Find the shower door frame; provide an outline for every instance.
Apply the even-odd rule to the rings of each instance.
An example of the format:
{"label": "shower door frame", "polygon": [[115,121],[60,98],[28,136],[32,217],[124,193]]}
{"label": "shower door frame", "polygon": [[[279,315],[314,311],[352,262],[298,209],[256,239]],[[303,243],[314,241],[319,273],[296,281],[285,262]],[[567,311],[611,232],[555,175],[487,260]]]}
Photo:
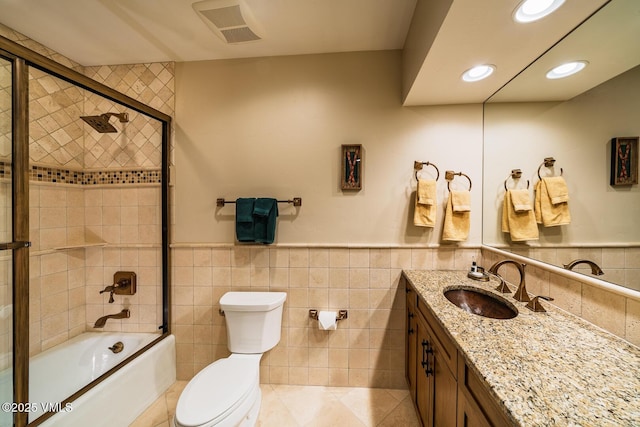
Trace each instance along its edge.
{"label": "shower door frame", "polygon": [[[161,205],[162,305],[163,319],[159,329],[163,332],[158,338],[103,375],[64,400],[61,405],[71,402],[155,344],[170,334],[170,262],[169,239],[169,146],[172,118],[168,115],[31,50],[0,35],[0,55],[13,63],[12,74],[12,158],[13,237],[14,241],[29,241],[29,118],[28,105],[29,83],[28,68],[33,67],[161,122],[162,127],[161,156]],[[13,398],[17,408],[25,407],[28,402],[29,360],[29,247],[14,249],[13,258]],[[28,411],[14,412],[14,426],[36,426],[50,417],[54,413],[44,414],[28,425]]]}

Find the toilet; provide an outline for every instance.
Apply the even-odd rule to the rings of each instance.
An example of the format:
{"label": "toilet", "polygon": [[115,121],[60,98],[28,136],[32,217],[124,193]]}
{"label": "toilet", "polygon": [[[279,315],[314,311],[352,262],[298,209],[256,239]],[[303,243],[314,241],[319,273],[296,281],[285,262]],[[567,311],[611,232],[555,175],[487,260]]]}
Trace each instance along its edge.
{"label": "toilet", "polygon": [[262,397],[259,385],[259,365],[262,354],[275,346],[280,341],[283,307],[287,294],[283,292],[226,292],[220,300],[220,306],[225,316],[228,340],[227,345],[232,354],[228,357],[216,361],[199,372],[187,385],[179,397],[173,422],[175,427],[250,427],[256,424]]}

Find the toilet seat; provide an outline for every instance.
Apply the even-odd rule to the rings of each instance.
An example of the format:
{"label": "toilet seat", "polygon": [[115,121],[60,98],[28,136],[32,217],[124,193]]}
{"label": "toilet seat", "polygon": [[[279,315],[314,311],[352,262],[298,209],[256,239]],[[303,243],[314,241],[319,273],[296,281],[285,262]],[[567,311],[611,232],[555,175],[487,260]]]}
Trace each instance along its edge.
{"label": "toilet seat", "polygon": [[179,399],[176,409],[175,422],[177,426],[191,427],[216,425],[245,402],[249,398],[255,395],[256,387],[259,392],[259,357],[232,357],[221,359],[208,366],[198,373],[186,386]]}

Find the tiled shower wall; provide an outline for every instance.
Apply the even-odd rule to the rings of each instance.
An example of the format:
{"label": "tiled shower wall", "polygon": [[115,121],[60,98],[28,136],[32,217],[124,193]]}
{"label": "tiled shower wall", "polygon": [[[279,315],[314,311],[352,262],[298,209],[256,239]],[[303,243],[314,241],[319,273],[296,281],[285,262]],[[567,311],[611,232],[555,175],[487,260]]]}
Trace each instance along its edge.
{"label": "tiled shower wall", "polygon": [[[30,99],[30,238],[32,242],[30,261],[30,354],[35,354],[91,328],[96,319],[104,314],[117,313],[125,306],[131,309],[131,318],[124,321],[110,320],[104,330],[157,332],[161,319],[160,193],[161,125],[134,111],[129,111],[129,122],[123,125],[114,118],[110,121],[120,131],[116,134],[99,134],[80,120],[80,116],[125,111],[123,107],[31,67],[29,77]],[[174,98],[173,81],[173,64],[145,64],[99,67],[84,67],[0,24],[0,34],[12,40],[168,114],[173,115]],[[113,282],[113,273],[120,270],[137,272],[138,290],[135,296],[117,296],[114,304],[107,304],[108,295],[98,292]],[[2,120],[9,128],[0,128],[1,160],[9,160],[10,145],[2,142],[10,141],[10,121]],[[1,340],[0,355],[11,351],[10,340]],[[11,104],[1,103],[0,114],[7,116]],[[8,73],[0,71],[0,81],[8,85]],[[3,280],[4,287],[0,287],[0,305],[8,288]],[[0,170],[0,174],[10,172],[8,161]],[[10,270],[3,268],[0,273],[7,278]]]}
{"label": "tiled shower wall", "polygon": [[[470,267],[472,259],[479,259],[480,249],[365,248],[269,247],[198,247],[193,245],[173,249],[173,332],[176,337],[178,379],[188,379],[214,360],[228,355],[224,318],[218,314],[220,297],[227,291],[287,291],[281,340],[275,348],[264,355],[261,364],[261,381],[265,383],[287,384],[405,388],[404,356],[405,292],[399,285],[401,269],[464,269]],[[318,322],[309,318],[309,309],[326,310],[348,310],[348,319],[339,322],[337,330],[328,331],[318,330]]]}
{"label": "tiled shower wall", "polygon": [[[98,317],[118,312],[124,308],[130,308],[131,318],[124,320],[109,320],[104,331],[156,332],[162,321],[161,301],[160,210],[160,185],[130,185],[125,187],[58,184],[54,185],[31,182],[30,197],[30,232],[32,243],[30,262],[30,354],[34,355],[92,328]],[[108,304],[108,293],[100,294],[104,287],[113,283],[113,272],[120,271],[135,271],[138,281],[137,293],[133,296],[115,296],[115,303]]]}

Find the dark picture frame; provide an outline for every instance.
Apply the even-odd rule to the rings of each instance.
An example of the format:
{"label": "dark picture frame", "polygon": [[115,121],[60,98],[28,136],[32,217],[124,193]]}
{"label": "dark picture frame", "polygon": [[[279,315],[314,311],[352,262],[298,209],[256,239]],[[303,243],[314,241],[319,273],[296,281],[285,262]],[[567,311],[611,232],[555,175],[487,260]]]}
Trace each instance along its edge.
{"label": "dark picture frame", "polygon": [[639,137],[616,137],[611,139],[611,161],[610,186],[618,186],[638,184],[638,145]]}
{"label": "dark picture frame", "polygon": [[363,168],[362,149],[362,145],[357,144],[355,145],[342,145],[341,155],[342,153],[341,182],[341,190],[362,190],[362,174]]}

